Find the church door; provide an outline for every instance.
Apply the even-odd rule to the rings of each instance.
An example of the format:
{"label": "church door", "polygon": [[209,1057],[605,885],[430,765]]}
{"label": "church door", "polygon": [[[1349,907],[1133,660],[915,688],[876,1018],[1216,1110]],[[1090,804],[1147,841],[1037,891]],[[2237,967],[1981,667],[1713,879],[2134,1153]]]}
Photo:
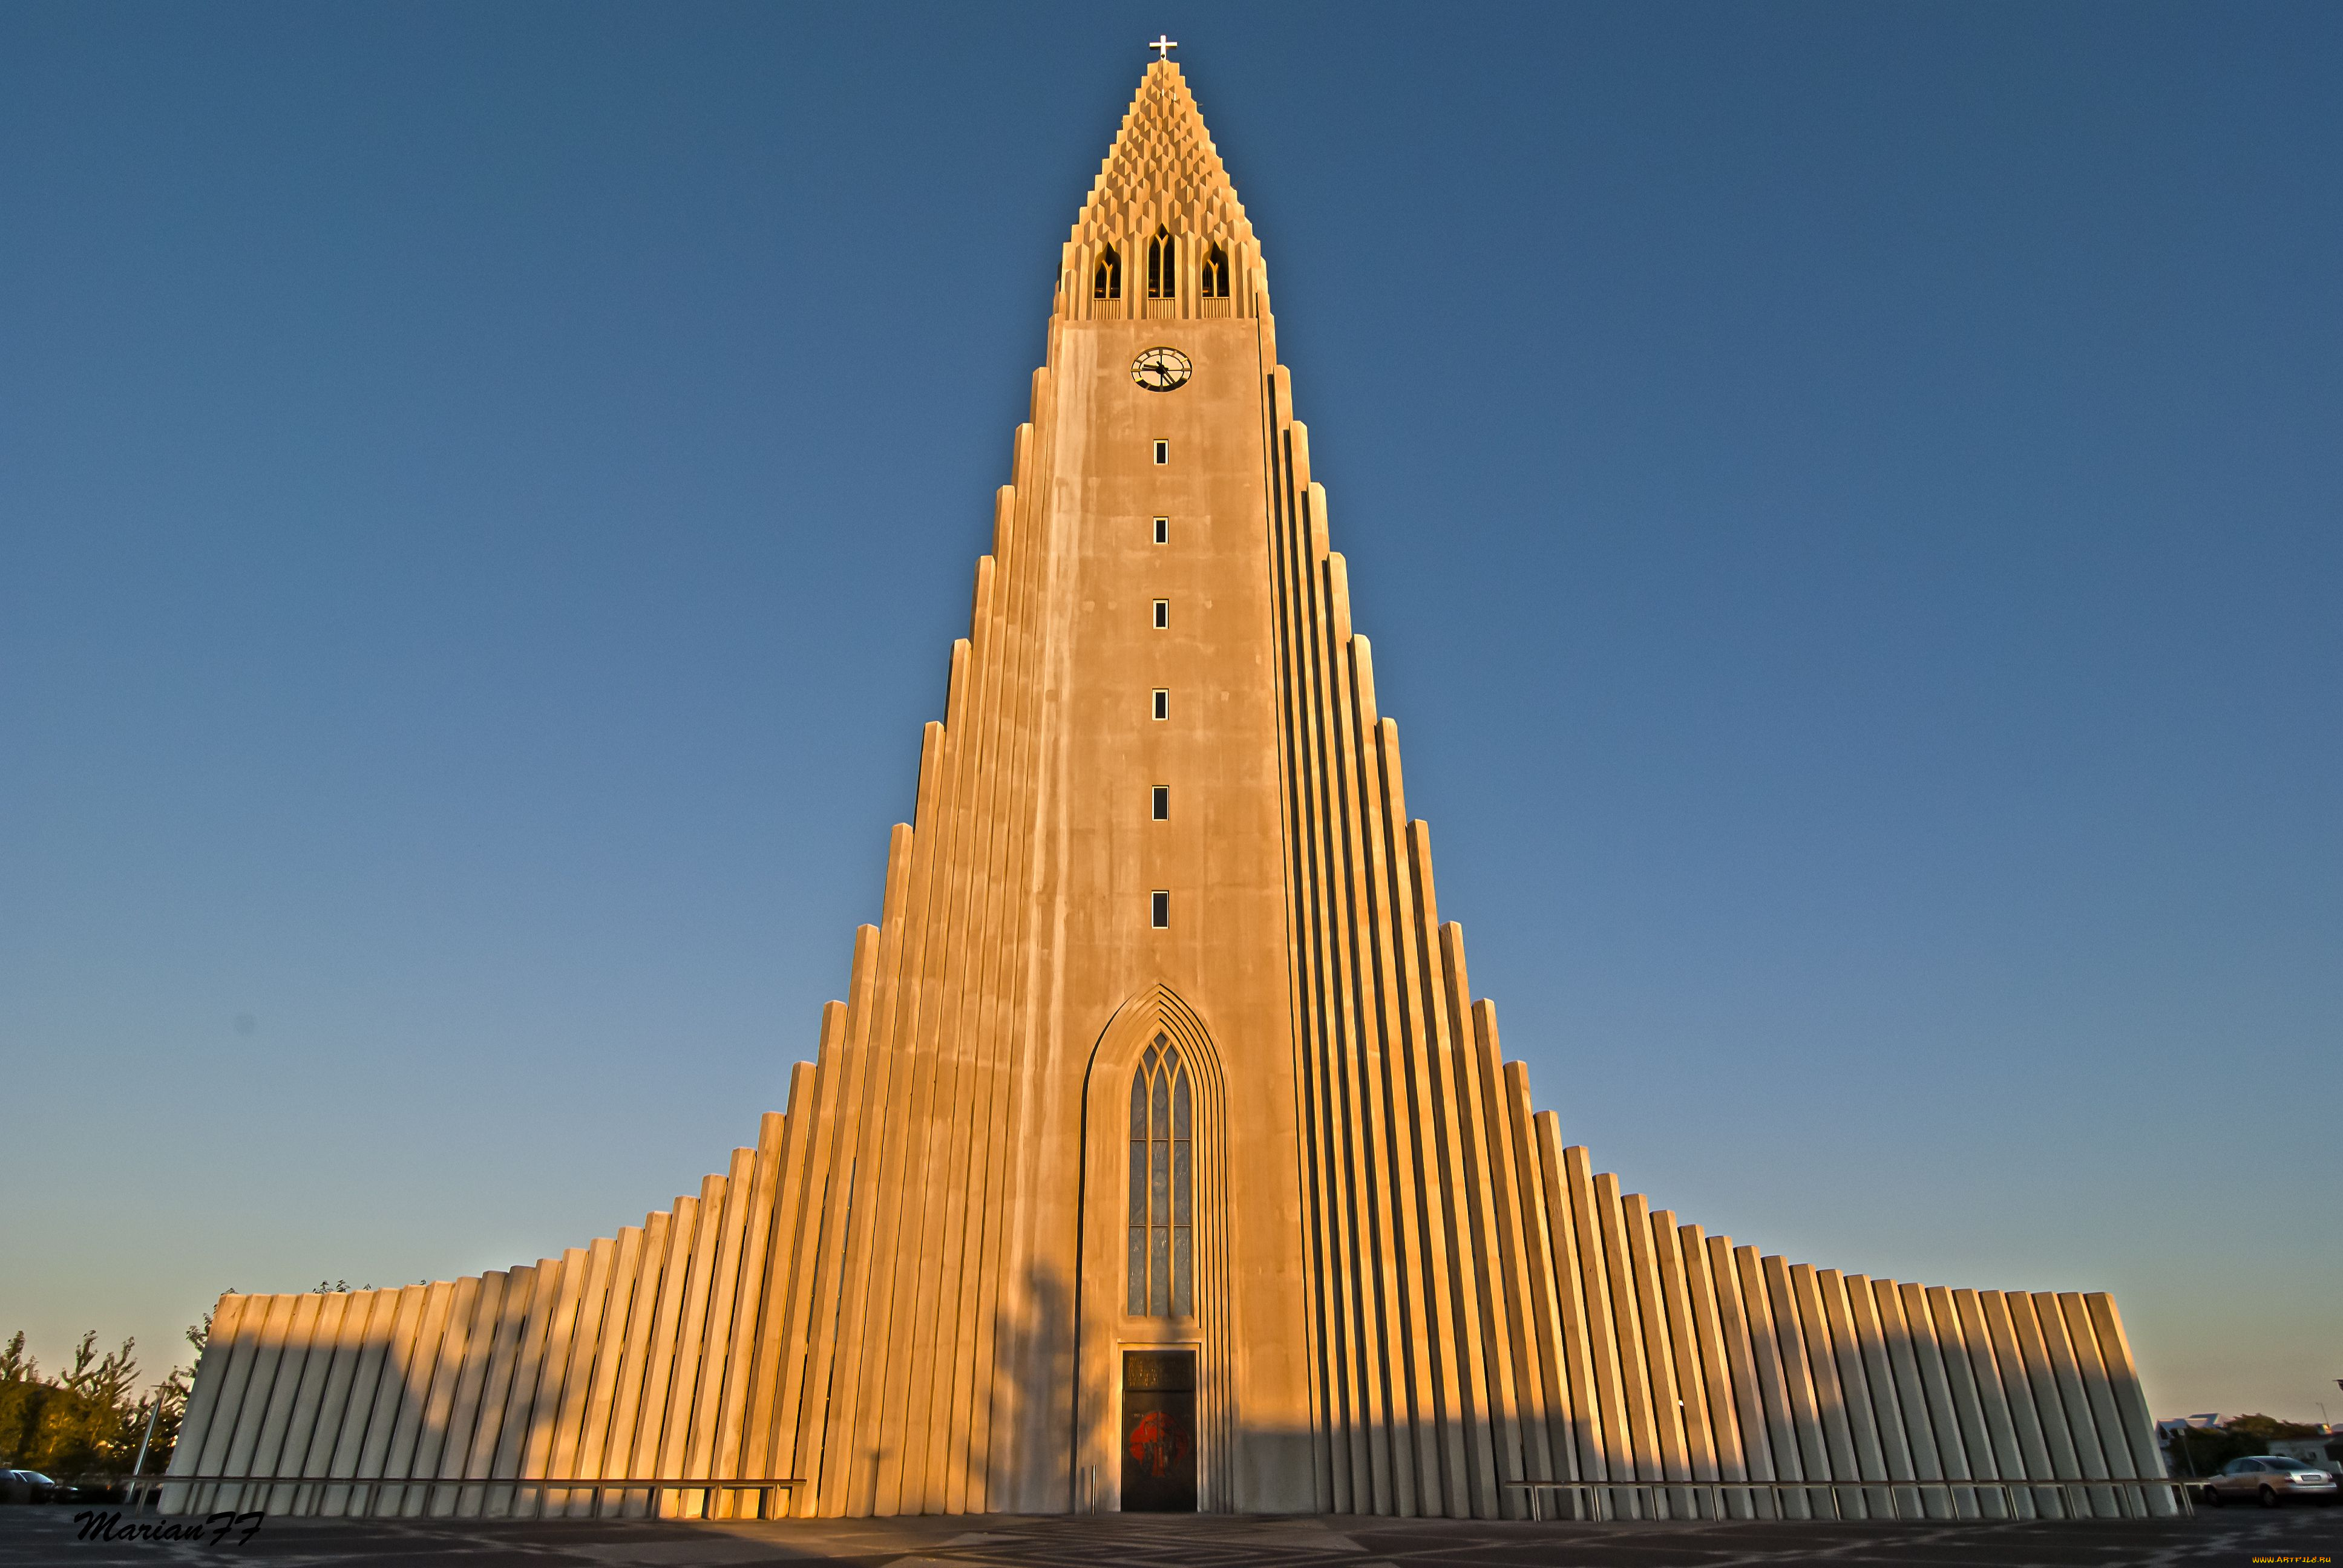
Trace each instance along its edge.
{"label": "church door", "polygon": [[1195,1512],[1198,1503],[1196,1449],[1196,1353],[1190,1350],[1151,1351],[1124,1351],[1121,1435],[1121,1506],[1125,1512]]}

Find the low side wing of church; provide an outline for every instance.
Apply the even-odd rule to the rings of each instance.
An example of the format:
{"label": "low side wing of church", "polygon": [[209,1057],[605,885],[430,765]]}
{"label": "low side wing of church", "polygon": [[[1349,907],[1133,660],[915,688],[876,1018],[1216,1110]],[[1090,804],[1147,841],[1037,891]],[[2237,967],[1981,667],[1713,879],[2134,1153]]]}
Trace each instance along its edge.
{"label": "low side wing of church", "polygon": [[2108,1295],[1947,1289],[1793,1263],[1684,1222],[1594,1168],[1502,1051],[1493,1008],[1472,994],[1461,928],[1439,918],[1428,827],[1406,813],[1397,725],[1383,715],[1275,334],[1262,251],[1177,65],[1149,66],[1063,253],[1048,342],[950,668],[944,719],[922,735],[914,821],[892,829],[880,920],[856,931],[848,986],[752,1146],[639,1225],[510,1270],[392,1290],[221,1298],[162,1506],[337,1514],[715,1517],[1182,1510],[1526,1517],[2018,1517],[2170,1513],[2147,1404]]}

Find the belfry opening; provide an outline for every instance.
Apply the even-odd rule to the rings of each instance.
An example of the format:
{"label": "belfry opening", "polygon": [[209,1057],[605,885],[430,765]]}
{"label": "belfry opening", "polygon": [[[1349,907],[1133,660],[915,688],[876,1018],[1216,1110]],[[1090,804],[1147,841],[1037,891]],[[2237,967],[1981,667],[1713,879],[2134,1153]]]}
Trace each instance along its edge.
{"label": "belfry opening", "polygon": [[1397,725],[1383,711],[1293,370],[1280,359],[1265,254],[1179,65],[1151,61],[1064,242],[1027,419],[1010,434],[966,627],[939,639],[943,712],[917,737],[915,810],[890,832],[880,919],[840,938],[839,982],[780,1100],[692,1193],[550,1257],[398,1289],[221,1297],[162,1499],[166,1510],[420,1516],[714,1517],[1141,1511],[1693,1518],[2127,1516],[2172,1511],[2132,1352],[2108,1295],[1917,1283],[1785,1259],[1695,1224],[1596,1167],[1503,1050],[1493,1005],[1473,992],[1463,930],[1440,910],[1428,827],[1407,811]]}

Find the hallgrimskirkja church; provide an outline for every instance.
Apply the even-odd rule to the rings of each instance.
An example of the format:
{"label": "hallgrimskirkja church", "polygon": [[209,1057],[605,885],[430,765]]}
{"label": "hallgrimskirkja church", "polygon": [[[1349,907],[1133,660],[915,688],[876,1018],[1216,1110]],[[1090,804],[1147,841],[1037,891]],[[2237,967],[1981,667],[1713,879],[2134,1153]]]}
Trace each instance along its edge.
{"label": "hallgrimskirkja church", "polygon": [[880,921],[855,931],[846,984],[777,1111],[693,1192],[611,1234],[504,1271],[394,1289],[221,1298],[162,1506],[337,1514],[721,1517],[1155,1510],[1448,1515],[1995,1517],[2170,1512],[2147,1404],[2113,1301],[2104,1294],[1952,1289],[1816,1268],[1707,1233],[1596,1170],[1502,1050],[1493,1008],[1473,994],[1461,930],[1438,910],[1428,826],[1407,814],[1396,724],[1383,713],[1289,368],[1280,361],[1263,254],[1180,68],[1158,49],[1064,246],[1028,422],[1017,427],[941,718],[920,737],[914,820],[892,829]]}

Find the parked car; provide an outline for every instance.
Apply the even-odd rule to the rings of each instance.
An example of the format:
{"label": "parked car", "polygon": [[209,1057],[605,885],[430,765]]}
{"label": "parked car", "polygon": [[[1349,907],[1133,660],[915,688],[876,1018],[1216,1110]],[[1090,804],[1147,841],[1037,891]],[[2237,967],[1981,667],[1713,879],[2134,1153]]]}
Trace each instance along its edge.
{"label": "parked car", "polygon": [[2278,1507],[2289,1501],[2332,1502],[2339,1492],[2335,1475],[2291,1457],[2266,1455],[2234,1459],[2217,1474],[2202,1484],[2199,1494],[2206,1503],[2217,1506],[2231,1501],[2255,1501],[2267,1507]]}
{"label": "parked car", "polygon": [[0,1503],[45,1503],[55,1501],[58,1487],[49,1477],[38,1472],[22,1469],[0,1470]]}

